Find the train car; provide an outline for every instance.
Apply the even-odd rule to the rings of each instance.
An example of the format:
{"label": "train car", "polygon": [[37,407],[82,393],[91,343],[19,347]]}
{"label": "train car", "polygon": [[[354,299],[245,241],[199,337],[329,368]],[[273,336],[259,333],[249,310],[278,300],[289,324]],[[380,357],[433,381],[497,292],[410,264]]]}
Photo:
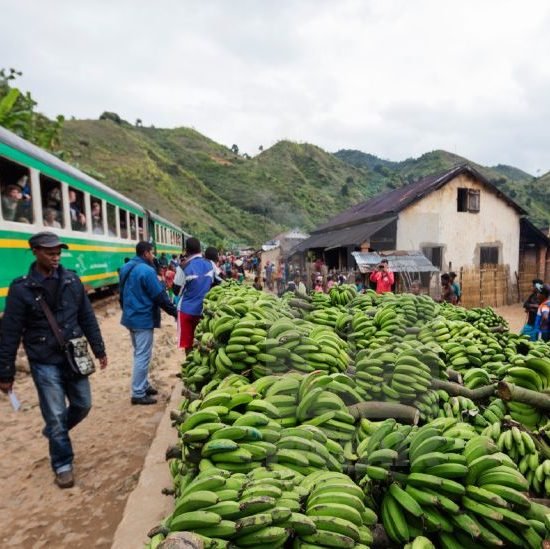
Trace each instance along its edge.
{"label": "train car", "polygon": [[4,309],[9,284],[13,278],[26,274],[34,256],[28,246],[29,236],[43,230],[49,230],[58,234],[61,240],[69,245],[69,250],[63,250],[62,262],[67,268],[75,270],[89,291],[118,284],[118,270],[126,257],[134,257],[136,243],[140,240],[148,240],[154,243],[158,253],[180,253],[184,242],[184,231],[156,214],[151,214],[139,204],[0,126],[0,190],[1,197],[0,222],[0,315]]}
{"label": "train car", "polygon": [[186,239],[190,236],[174,224],[154,213],[146,210],[148,222],[148,232],[154,241],[157,258],[163,253],[169,258],[174,254],[178,255],[182,253]]}

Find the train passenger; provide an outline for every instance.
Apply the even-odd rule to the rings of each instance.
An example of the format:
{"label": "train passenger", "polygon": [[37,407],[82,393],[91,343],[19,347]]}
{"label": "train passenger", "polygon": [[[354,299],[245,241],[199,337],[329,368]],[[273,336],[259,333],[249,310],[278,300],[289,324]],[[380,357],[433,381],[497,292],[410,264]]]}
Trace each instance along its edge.
{"label": "train passenger", "polygon": [[2,207],[2,214],[5,221],[15,221],[17,217],[18,208],[22,199],[22,193],[20,187],[16,185],[8,185],[3,192],[1,197]]}
{"label": "train passenger", "polygon": [[84,231],[86,228],[86,218],[81,209],[78,203],[77,196],[76,192],[70,188],[69,193],[69,202],[71,221],[71,226],[73,230],[80,231]]}
{"label": "train passenger", "polygon": [[103,224],[101,212],[101,206],[99,202],[94,201],[92,204],[92,208],[91,212],[92,218],[92,230],[94,234],[103,234]]}
{"label": "train passenger", "polygon": [[45,208],[43,212],[43,222],[44,226],[48,227],[57,228],[61,228],[61,225],[57,219],[57,213],[55,209],[51,208]]}
{"label": "train passenger", "polygon": [[[43,434],[48,438],[51,466],[54,472],[56,484],[61,488],[71,488],[74,484],[73,465],[73,451],[68,432],[86,417],[91,407],[91,391],[88,377],[75,374],[68,365],[65,351],[60,346],[59,339],[67,340],[85,335],[102,369],[106,367],[108,362],[99,326],[83,285],[74,272],[66,269],[60,264],[61,250],[68,247],[53,232],[40,232],[29,238],[29,244],[36,260],[31,266],[27,275],[15,279],[10,286],[7,299],[0,343],[0,390],[7,393],[12,390],[15,374],[15,359],[21,338],[30,364],[32,377],[38,393],[40,407],[45,424]],[[61,334],[60,339],[54,335],[55,322]],[[48,311],[55,320],[51,325],[46,315]]]}

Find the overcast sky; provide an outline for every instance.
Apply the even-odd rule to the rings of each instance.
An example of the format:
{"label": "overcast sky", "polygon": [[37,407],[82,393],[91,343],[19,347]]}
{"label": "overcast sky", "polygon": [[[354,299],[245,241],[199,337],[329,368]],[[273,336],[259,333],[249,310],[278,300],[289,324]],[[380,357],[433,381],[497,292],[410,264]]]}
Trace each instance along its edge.
{"label": "overcast sky", "polygon": [[111,0],[0,0],[0,67],[14,67],[24,72],[20,87],[30,90],[44,113],[97,119],[104,110],[114,111],[131,123],[137,118],[159,127],[188,126],[227,146],[235,145],[252,155],[282,139],[312,143],[332,152],[342,148],[358,149],[390,160],[401,160],[441,148],[485,165],[509,164],[534,174],[550,171],[550,3],[545,0],[465,0],[458,2],[435,0]]}

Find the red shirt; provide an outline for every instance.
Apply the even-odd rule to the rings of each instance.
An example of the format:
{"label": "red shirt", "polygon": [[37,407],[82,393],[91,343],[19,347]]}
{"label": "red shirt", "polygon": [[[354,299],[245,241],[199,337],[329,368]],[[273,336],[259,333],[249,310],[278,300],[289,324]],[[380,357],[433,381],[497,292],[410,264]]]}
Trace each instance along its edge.
{"label": "red shirt", "polygon": [[167,270],[164,275],[164,279],[165,281],[167,289],[171,289],[174,283],[175,271],[169,270]]}
{"label": "red shirt", "polygon": [[382,293],[391,292],[391,287],[394,283],[394,276],[393,272],[389,271],[374,271],[370,276],[370,281],[375,282],[376,284],[376,292],[380,294]]}

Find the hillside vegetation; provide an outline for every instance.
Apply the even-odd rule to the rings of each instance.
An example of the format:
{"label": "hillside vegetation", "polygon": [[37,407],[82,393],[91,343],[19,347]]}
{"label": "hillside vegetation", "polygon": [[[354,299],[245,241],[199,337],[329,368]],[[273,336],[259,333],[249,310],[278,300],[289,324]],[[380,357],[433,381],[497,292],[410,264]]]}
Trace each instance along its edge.
{"label": "hillside vegetation", "polygon": [[[440,172],[469,160],[444,151],[434,151],[417,158],[394,163],[360,151],[344,150],[331,154],[314,145],[282,141],[253,158],[244,157],[189,128],[166,129],[146,128],[109,120],[74,120],[65,122],[62,135],[64,158],[82,169],[208,242],[221,246],[245,244],[258,245],[284,229],[298,227],[307,231],[349,206],[381,192],[407,184],[423,176]],[[471,163],[485,176],[530,212],[531,218],[538,226],[548,225],[550,218],[550,173],[537,180],[519,169],[508,166],[485,167]]]}
{"label": "hillside vegetation", "polygon": [[163,216],[206,241],[217,245],[242,244],[259,244],[286,228],[297,226],[308,231],[329,216],[385,189],[384,185],[370,180],[369,170],[351,165],[313,145],[303,145],[282,141],[254,158],[244,158],[191,129],[181,128],[171,130],[139,127],[107,120],[66,121],[63,130],[64,159]]}

